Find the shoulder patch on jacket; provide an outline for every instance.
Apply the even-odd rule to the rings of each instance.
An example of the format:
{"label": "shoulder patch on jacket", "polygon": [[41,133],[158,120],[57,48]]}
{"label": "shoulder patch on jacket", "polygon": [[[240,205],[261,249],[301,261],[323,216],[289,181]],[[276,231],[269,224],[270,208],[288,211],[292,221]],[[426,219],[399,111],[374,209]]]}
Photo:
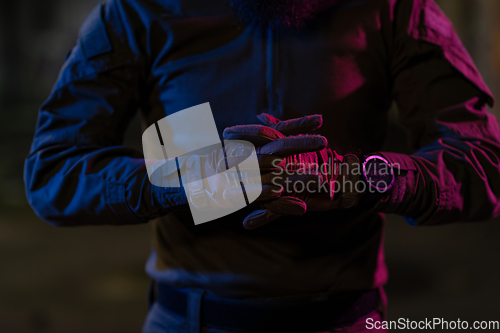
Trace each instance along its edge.
{"label": "shoulder patch on jacket", "polygon": [[103,4],[99,3],[92,11],[84,22],[80,30],[79,38],[80,40],[84,55],[88,59],[113,51],[112,50],[111,42],[107,33],[105,25],[102,19],[102,8]]}

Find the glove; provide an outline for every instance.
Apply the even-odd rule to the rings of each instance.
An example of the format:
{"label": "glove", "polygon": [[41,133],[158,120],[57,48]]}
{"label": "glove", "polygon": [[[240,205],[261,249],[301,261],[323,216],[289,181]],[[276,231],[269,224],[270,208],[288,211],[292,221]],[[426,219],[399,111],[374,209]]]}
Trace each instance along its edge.
{"label": "glove", "polygon": [[[226,128],[223,135],[225,140],[247,140],[256,145],[256,152],[261,173],[262,185],[262,194],[255,203],[260,206],[264,206],[268,203],[277,205],[280,211],[292,215],[303,215],[306,207],[303,201],[297,199],[293,191],[286,191],[287,184],[306,183],[316,184],[321,183],[322,175],[315,170],[308,172],[301,170],[287,170],[283,177],[275,177],[272,172],[283,168],[287,161],[294,157],[298,157],[303,160],[301,164],[305,164],[305,160],[312,158],[312,152],[324,150],[327,144],[326,138],[318,135],[292,135],[312,131],[322,126],[322,117],[317,115],[303,117],[282,122],[267,114],[258,116],[261,122],[276,122],[270,126],[256,125],[242,125]],[[244,222],[244,228],[251,228],[249,223]]]}
{"label": "glove", "polygon": [[[200,211],[213,211],[235,207],[246,202],[242,194],[241,183],[250,191],[262,187],[259,176],[258,164],[252,164],[249,160],[250,155],[255,154],[255,146],[245,141],[224,141],[224,147],[220,144],[205,147],[174,159],[167,159],[152,163],[150,167],[154,170],[150,179],[153,184],[164,187],[178,187],[182,184],[191,206]],[[273,196],[265,196],[267,200]],[[241,171],[245,172],[243,178]]]}
{"label": "glove", "polygon": [[[246,141],[226,140],[224,148],[208,147],[203,149],[204,153],[192,154],[180,158],[180,170],[183,183],[187,184],[189,201],[199,211],[216,211],[220,209],[239,208],[245,207],[247,201],[263,202],[271,200],[282,200],[283,189],[285,182],[307,182],[313,180],[314,175],[291,172],[284,178],[280,180],[274,180],[268,174],[262,178],[260,174],[260,166],[248,162],[248,157],[253,153],[254,147]],[[285,152],[297,153],[304,149],[298,144],[294,148],[288,147],[280,151],[281,143],[276,140],[274,144],[256,148],[257,155],[268,154],[275,151],[279,154]],[[308,145],[321,149],[324,145],[323,140],[305,140]],[[302,206],[297,207],[292,203],[288,207],[293,214],[301,214],[305,212]],[[242,195],[241,188],[242,184],[247,198]]]}
{"label": "glove", "polygon": [[[328,148],[318,150],[314,147],[307,152],[287,156],[278,162],[269,155],[261,155],[258,160],[263,161],[272,160],[274,168],[260,170],[271,172],[262,176],[267,180],[271,179],[271,183],[279,183],[283,174],[295,173],[316,176],[316,180],[311,188],[311,180],[307,183],[302,182],[301,190],[299,194],[296,186],[300,180],[294,182],[292,188],[288,186],[292,183],[286,179],[287,188],[280,190],[288,195],[284,197],[289,202],[293,201],[294,205],[303,207],[304,211],[321,211],[339,208],[349,208],[355,206],[362,197],[362,192],[357,191],[356,186],[344,186],[350,184],[356,185],[360,179],[359,158],[355,154],[340,155]],[[287,134],[290,123],[303,122],[306,117],[281,122],[276,118],[266,114],[258,115],[259,120],[269,126],[249,125],[244,127],[236,126],[225,130],[225,137],[238,138],[243,138],[257,145],[267,142],[273,138],[279,138],[273,140],[283,140],[284,133],[276,134],[272,137],[266,134],[280,129]],[[258,202],[260,209],[253,212],[246,217],[243,224],[246,229],[253,229],[271,222],[285,215],[291,215],[284,200],[270,200]],[[317,126],[313,129],[319,128],[322,123],[321,115],[311,116]],[[291,142],[298,137],[285,137]],[[301,130],[308,130],[310,127],[304,126]],[[226,137],[226,132],[231,133]],[[265,168],[267,163],[262,163]],[[294,130],[290,133],[298,133]]]}
{"label": "glove", "polygon": [[[267,139],[260,142],[268,142],[256,148],[246,141],[226,140],[224,146],[216,145],[204,148],[173,160],[165,160],[157,162],[152,161],[148,164],[153,170],[151,179],[155,184],[165,187],[179,187],[177,168],[180,173],[183,187],[190,204],[192,213],[196,224],[213,219],[244,207],[251,201],[264,202],[279,199],[280,204],[285,206],[290,214],[298,215],[305,213],[305,207],[294,198],[283,197],[282,189],[286,182],[309,182],[313,180],[312,175],[308,174],[289,173],[279,180],[274,180],[268,175],[260,176],[260,169],[274,170],[286,157],[306,151],[323,149],[326,145],[326,140],[320,136],[294,137],[287,138],[277,130],[270,130],[259,136]],[[315,119],[309,117],[285,124],[289,133],[301,131],[297,127],[314,129],[320,126]],[[257,166],[248,162],[248,157],[253,153],[262,158]],[[268,156],[273,156],[275,163],[271,160]]]}

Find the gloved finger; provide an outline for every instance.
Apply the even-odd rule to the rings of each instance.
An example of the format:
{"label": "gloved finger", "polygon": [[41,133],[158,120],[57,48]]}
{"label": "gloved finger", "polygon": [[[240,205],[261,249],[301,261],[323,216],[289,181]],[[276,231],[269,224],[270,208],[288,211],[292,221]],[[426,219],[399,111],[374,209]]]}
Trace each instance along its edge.
{"label": "gloved finger", "polygon": [[314,184],[321,183],[324,181],[322,173],[313,173],[291,172],[283,172],[279,174],[272,172],[270,173],[266,173],[261,176],[261,181],[263,185],[272,185],[284,188],[291,191],[295,191],[300,188],[301,191],[304,191],[308,189],[314,189],[316,188]]}
{"label": "gloved finger", "polygon": [[261,206],[270,210],[276,213],[284,215],[301,215],[305,213],[307,209],[307,204],[302,200],[296,197],[290,196],[283,196],[279,198],[262,204]]}
{"label": "gloved finger", "polygon": [[220,159],[217,165],[218,170],[222,171],[238,166],[240,171],[240,172],[259,173],[259,171],[269,171],[281,169],[284,169],[286,165],[285,162],[285,158],[273,155],[263,155],[259,154],[257,157],[258,163],[258,167],[248,163],[242,163],[248,158],[244,156],[232,156],[225,159]]}
{"label": "gloved finger", "polygon": [[[315,163],[315,164],[319,166],[319,162],[315,152],[305,152],[299,154],[289,155],[285,157],[276,155],[262,154],[257,154],[258,165],[261,171],[279,170],[280,169],[295,170],[301,167],[307,166]],[[229,156],[225,159],[218,160],[218,170],[225,170],[239,165],[241,171],[248,169],[246,164],[242,163],[249,157],[245,156]],[[258,152],[267,151],[257,148]]]}
{"label": "gloved finger", "polygon": [[310,195],[306,198],[304,198],[307,204],[307,209],[309,212],[320,211],[325,211],[334,209],[338,209],[342,208],[341,204],[342,198],[337,198],[333,199],[329,193],[319,193]]}
{"label": "gloved finger", "polygon": [[309,153],[304,153],[287,156],[284,161],[277,166],[287,171],[302,171],[307,172],[311,171],[318,172],[320,169],[320,161],[318,158],[318,152],[307,152]]}
{"label": "gloved finger", "polygon": [[[307,193],[317,193],[324,182],[324,176],[320,173],[287,172],[279,175],[271,173],[267,173],[262,175],[250,175],[242,172],[240,175],[231,173],[232,174],[225,173],[227,187],[224,191],[224,199],[228,201],[238,202],[244,200],[241,196],[241,182],[247,193],[247,197],[252,198],[259,197],[259,201],[270,200],[278,198],[284,193],[290,194]],[[328,186],[324,186],[320,191],[328,192]]]}
{"label": "gloved finger", "polygon": [[277,139],[261,147],[256,147],[256,154],[265,154],[274,155],[282,157],[309,152],[319,151],[327,147],[328,142],[325,137],[318,135],[302,135],[298,136],[291,136]]}
{"label": "gloved finger", "polygon": [[[258,197],[255,202],[257,203],[263,201],[275,200],[282,196],[284,189],[281,187],[273,185],[261,185],[262,191]],[[246,194],[250,197],[255,197],[259,190],[258,186],[251,186],[249,187],[245,187]]]}
{"label": "gloved finger", "polygon": [[321,157],[326,149],[324,149],[319,152],[314,152],[303,153],[281,157],[274,155],[266,155],[258,154],[257,157],[259,164],[261,170],[267,171],[271,171],[275,170],[279,172],[279,170],[314,170],[318,171],[322,167],[322,163],[325,159],[320,160],[317,153],[319,153]]}
{"label": "gloved finger", "polygon": [[272,127],[277,124],[281,122],[281,120],[267,113],[262,113],[258,115],[257,114],[257,118],[260,123],[266,126]]}
{"label": "gloved finger", "polygon": [[258,169],[243,162],[247,159],[244,157],[229,157],[225,160],[220,160],[218,163],[218,170],[226,170],[233,167],[238,166],[240,171],[257,174],[259,170],[263,173],[274,171],[280,172],[281,170],[292,171],[301,169],[312,170],[317,170],[321,167],[314,153],[303,153],[284,157],[273,155],[261,154],[257,154],[258,165]]}
{"label": "gloved finger", "polygon": [[269,210],[265,209],[263,210],[257,210],[251,213],[244,219],[243,223],[243,227],[248,230],[254,229],[274,221],[283,216],[283,215],[275,213]]}
{"label": "gloved finger", "polygon": [[224,130],[223,135],[224,140],[243,140],[248,141],[256,145],[263,145],[279,138],[285,137],[286,136],[274,129],[267,126],[259,125],[238,125],[236,126],[229,127]]}
{"label": "gloved finger", "polygon": [[[273,125],[269,126],[280,132],[285,135],[291,135],[302,134],[310,132],[315,130],[319,128],[323,125],[323,117],[319,114],[281,121],[269,115],[263,114],[266,116],[260,117],[266,122]],[[278,120],[278,122],[275,121]]]}
{"label": "gloved finger", "polygon": [[321,127],[323,122],[321,115],[316,115],[306,116],[299,118],[282,121],[268,114],[264,113],[258,116],[257,116],[260,122],[265,124],[267,126],[259,125],[239,125],[226,128],[223,133],[224,140],[244,140],[249,141],[257,145],[262,145],[270,142],[278,138],[288,135],[304,134],[317,129]]}
{"label": "gloved finger", "polygon": [[286,158],[273,155],[266,155],[258,154],[257,157],[260,169],[266,171],[272,170],[283,169],[285,166],[284,160]]}
{"label": "gloved finger", "polygon": [[304,134],[317,129],[321,127],[323,122],[321,115],[313,115],[282,121],[268,114],[264,113],[256,117],[265,125],[239,125],[226,128],[223,133],[224,140],[246,140],[258,145],[264,144],[281,137],[288,135]]}
{"label": "gloved finger", "polygon": [[285,215],[301,215],[305,213],[307,206],[305,202],[295,197],[282,197],[280,198],[266,203],[262,206],[268,208],[263,210],[257,210],[248,215],[243,222],[244,229],[254,229],[269,223]]}

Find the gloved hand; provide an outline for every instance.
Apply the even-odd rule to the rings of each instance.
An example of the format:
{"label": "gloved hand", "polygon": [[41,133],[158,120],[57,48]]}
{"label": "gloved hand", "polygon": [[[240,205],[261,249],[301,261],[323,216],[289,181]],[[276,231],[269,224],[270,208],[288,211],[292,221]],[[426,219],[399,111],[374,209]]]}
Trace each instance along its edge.
{"label": "gloved hand", "polygon": [[[304,182],[311,181],[315,175],[291,173],[286,177],[273,183],[271,177],[260,177],[260,166],[251,162],[248,158],[252,153],[262,154],[277,150],[281,153],[287,152],[296,153],[303,150],[300,144],[281,150],[277,147],[282,145],[276,141],[273,145],[255,148],[246,141],[226,140],[223,148],[217,145],[213,147],[207,147],[183,157],[179,158],[180,172],[184,186],[187,190],[188,199],[197,210],[204,211],[212,211],[224,208],[242,208],[246,205],[246,201],[254,201],[258,203],[262,201],[277,200],[283,201],[281,189],[286,181],[290,182],[299,181]],[[304,214],[304,208],[291,202],[285,202],[292,214]],[[311,139],[304,142],[308,145],[320,149],[325,145],[322,140]],[[246,197],[242,195],[241,184],[244,188]]]}
{"label": "gloved hand", "polygon": [[[362,195],[355,186],[360,179],[359,158],[353,154],[341,156],[327,147],[319,150],[314,148],[306,152],[294,155],[290,155],[278,160],[272,155],[265,155],[266,151],[260,150],[259,161],[267,161],[261,165],[261,171],[266,172],[262,177],[273,183],[279,183],[285,175],[290,172],[299,174],[316,175],[316,179],[312,182],[302,182],[300,193],[295,185],[301,181],[297,181],[290,187],[291,182],[285,180],[286,188],[278,189],[286,194],[286,200],[293,201],[295,206],[301,206],[308,211],[320,211],[341,208],[349,208],[355,206],[359,201]],[[237,126],[226,129],[224,133],[224,138],[243,139],[248,140],[256,145],[263,144],[268,145],[273,141],[285,139],[292,143],[299,138],[311,137],[306,135],[285,137],[283,132],[296,134],[296,130],[288,131],[290,123],[305,122],[304,118],[295,119],[281,122],[276,118],[266,114],[258,115],[260,121],[268,126],[255,125]],[[245,218],[243,224],[246,229],[253,229],[273,221],[285,215],[297,215],[290,214],[284,200],[271,199],[267,201],[261,200],[258,204],[262,209],[254,211]],[[318,129],[322,122],[321,115],[310,116],[318,126],[313,129]],[[270,159],[273,168],[267,168]],[[281,134],[274,133],[278,129],[282,130]],[[306,126],[301,128],[306,130],[310,129]],[[272,137],[267,133],[273,133]]]}
{"label": "gloved hand", "polygon": [[[278,131],[264,126],[260,126],[264,131],[257,136],[260,140],[260,145],[256,147],[246,141],[224,140],[224,149],[221,144],[204,148],[173,160],[166,160],[155,163],[151,161],[149,165],[154,169],[151,179],[156,185],[166,187],[179,187],[177,168],[177,163],[182,183],[194,215],[193,208],[205,215],[222,210],[237,210],[246,206],[249,201],[266,202],[274,199],[279,201],[289,214],[302,214],[306,211],[302,203],[293,197],[287,197],[282,189],[287,182],[301,182],[306,183],[315,180],[316,175],[310,174],[289,172],[286,176],[279,179],[273,179],[268,172],[260,178],[260,169],[273,170],[287,157],[307,151],[322,150],[326,145],[326,139],[320,136],[306,136],[286,137]],[[320,126],[321,118],[307,117],[284,123],[280,126],[290,133],[312,130]],[[253,152],[260,158],[259,165],[249,163],[248,158]],[[244,195],[241,184],[244,188]]]}
{"label": "gloved hand", "polygon": [[[322,125],[322,116],[307,116],[301,118],[280,122],[270,126],[256,125],[242,125],[226,128],[224,132],[224,140],[246,140],[256,145],[256,152],[261,173],[262,185],[262,193],[254,204],[260,205],[277,204],[280,211],[285,212],[290,215],[302,215],[305,211],[305,205],[303,201],[290,194],[296,194],[292,191],[286,191],[287,184],[306,183],[318,184],[318,177],[321,183],[322,176],[317,170],[289,170],[281,177],[275,177],[271,172],[281,169],[290,158],[299,156],[305,164],[306,160],[316,156],[314,152],[324,150],[327,144],[326,138],[318,135],[306,135],[286,136],[285,134],[307,133],[318,128]],[[246,193],[252,193],[255,187],[245,185]],[[260,117],[268,117],[268,120],[277,119],[263,113]]]}

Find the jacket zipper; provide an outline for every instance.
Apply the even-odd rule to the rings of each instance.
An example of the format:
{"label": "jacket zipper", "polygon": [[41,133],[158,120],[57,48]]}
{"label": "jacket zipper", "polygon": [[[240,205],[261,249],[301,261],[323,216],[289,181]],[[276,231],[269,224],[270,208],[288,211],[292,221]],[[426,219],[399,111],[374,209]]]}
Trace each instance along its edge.
{"label": "jacket zipper", "polygon": [[279,118],[283,117],[282,116],[282,108],[279,104],[278,91],[279,90],[278,85],[278,65],[279,57],[278,50],[277,33],[276,28],[270,25],[267,30],[267,57],[266,61],[267,65],[266,76],[267,86],[268,112],[269,113]]}

